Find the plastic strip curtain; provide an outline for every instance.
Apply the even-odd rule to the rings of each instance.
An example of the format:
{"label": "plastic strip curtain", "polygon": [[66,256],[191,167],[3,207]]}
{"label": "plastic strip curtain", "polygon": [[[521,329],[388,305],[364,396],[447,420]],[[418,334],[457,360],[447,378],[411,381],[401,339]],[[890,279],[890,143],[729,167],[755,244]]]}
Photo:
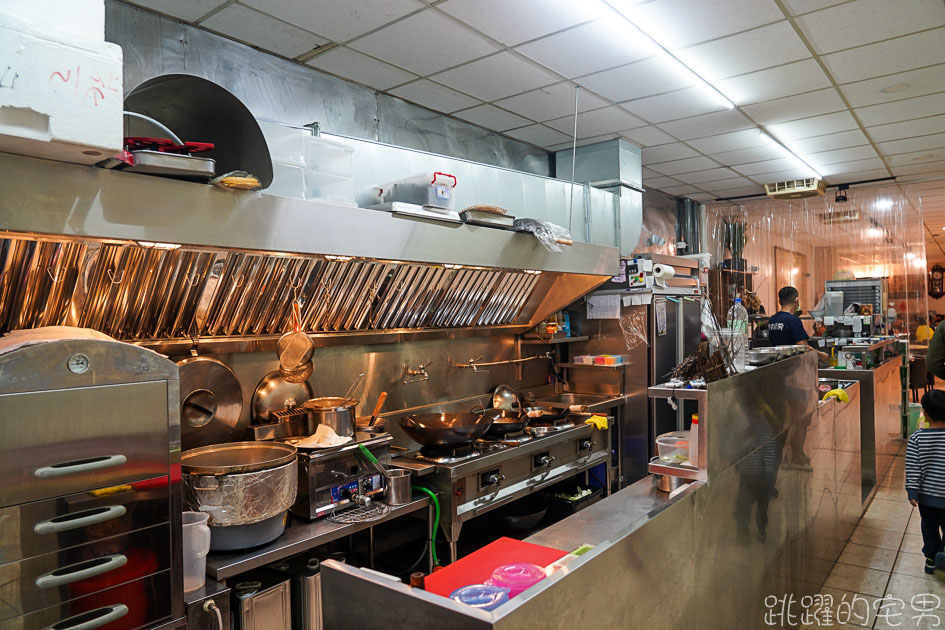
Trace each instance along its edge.
{"label": "plastic strip curtain", "polygon": [[[925,233],[919,189],[904,184],[846,190],[846,202],[837,202],[833,188],[823,196],[797,200],[761,200],[742,203],[722,202],[707,204],[707,233],[713,268],[728,270],[716,273],[710,291],[717,312],[726,313],[736,294],[740,294],[752,313],[763,308],[769,316],[778,310],[777,293],[782,286],[791,285],[799,289],[801,308],[805,314],[815,308],[824,294],[826,281],[859,278],[888,278],[889,305],[896,312],[889,329],[907,330],[914,340],[916,327],[928,317]],[[805,326],[813,333],[813,321],[805,316]]]}

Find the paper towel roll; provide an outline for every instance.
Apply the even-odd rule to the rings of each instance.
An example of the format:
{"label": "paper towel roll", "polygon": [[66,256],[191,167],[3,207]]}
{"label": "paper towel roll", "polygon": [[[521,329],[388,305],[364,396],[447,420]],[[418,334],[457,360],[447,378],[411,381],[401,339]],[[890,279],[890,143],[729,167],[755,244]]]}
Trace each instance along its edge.
{"label": "paper towel roll", "polygon": [[653,268],[653,275],[656,280],[663,280],[674,277],[675,273],[675,269],[669,265],[659,264],[655,264]]}

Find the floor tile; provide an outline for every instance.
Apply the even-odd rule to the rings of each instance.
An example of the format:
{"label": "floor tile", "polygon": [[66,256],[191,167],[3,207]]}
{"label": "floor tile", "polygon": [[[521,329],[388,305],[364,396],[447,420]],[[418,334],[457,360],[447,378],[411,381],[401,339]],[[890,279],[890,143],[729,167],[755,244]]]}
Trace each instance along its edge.
{"label": "floor tile", "polygon": [[894,550],[868,546],[854,543],[848,543],[842,553],[838,561],[840,563],[863,567],[886,571],[891,571],[896,560],[897,552]]}
{"label": "floor tile", "polygon": [[875,499],[900,503],[908,503],[907,493],[903,490],[898,488],[880,487],[875,494]]}
{"label": "floor tile", "polygon": [[869,513],[863,516],[859,522],[859,525],[876,529],[883,529],[903,533],[907,528],[909,517],[909,512],[896,515],[880,515],[876,513]]}
{"label": "floor tile", "polygon": [[912,553],[921,553],[923,543],[921,535],[912,534],[906,533],[902,542],[901,551]]}
{"label": "floor tile", "polygon": [[875,618],[875,610],[873,606],[876,597],[833,588],[826,587],[821,589],[821,593],[830,597],[829,605],[831,612],[829,616],[825,615],[820,609],[811,611],[820,618],[822,627],[826,625],[827,620],[832,621],[835,626],[841,621],[845,624],[854,627],[871,627]]}
{"label": "floor tile", "polygon": [[893,573],[890,578],[886,590],[886,594],[902,599],[911,608],[910,603],[914,602],[913,597],[925,594],[934,596],[934,606],[941,610],[945,610],[945,581],[934,576],[918,577]]}
{"label": "floor tile", "polygon": [[922,612],[923,610],[916,611],[906,601],[902,616],[898,616],[891,614],[886,618],[877,618],[873,627],[878,630],[923,630],[935,628],[945,628],[945,611]]}
{"label": "floor tile", "polygon": [[925,557],[920,553],[904,552],[900,552],[897,557],[892,570],[892,573],[908,575],[915,577],[925,578],[927,574],[924,573],[924,567]]}
{"label": "floor tile", "polygon": [[858,544],[895,550],[899,551],[904,533],[862,526],[858,526],[851,535],[850,542]]}
{"label": "floor tile", "polygon": [[[870,595],[883,596],[890,573],[884,571],[844,564],[836,564],[825,582],[825,587],[833,588]],[[898,576],[904,578],[910,576]]]}

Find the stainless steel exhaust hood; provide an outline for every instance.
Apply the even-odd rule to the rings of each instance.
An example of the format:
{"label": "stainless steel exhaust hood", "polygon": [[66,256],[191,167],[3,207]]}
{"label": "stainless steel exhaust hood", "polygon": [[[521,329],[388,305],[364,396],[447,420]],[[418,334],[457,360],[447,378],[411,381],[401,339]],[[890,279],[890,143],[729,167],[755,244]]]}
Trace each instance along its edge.
{"label": "stainless steel exhaust hood", "polygon": [[487,228],[402,218],[383,212],[241,192],[231,192],[204,185],[1,154],[0,171],[6,173],[0,199],[0,329],[12,329],[64,324],[94,328],[117,338],[163,348],[197,342],[223,349],[227,342],[252,342],[260,350],[290,327],[290,301],[297,296],[303,300],[303,329],[326,339],[371,335],[377,342],[404,339],[404,335],[448,331],[483,335],[487,329],[519,333],[592,289],[617,272],[617,248],[577,243],[563,253],[547,252],[532,236]]}

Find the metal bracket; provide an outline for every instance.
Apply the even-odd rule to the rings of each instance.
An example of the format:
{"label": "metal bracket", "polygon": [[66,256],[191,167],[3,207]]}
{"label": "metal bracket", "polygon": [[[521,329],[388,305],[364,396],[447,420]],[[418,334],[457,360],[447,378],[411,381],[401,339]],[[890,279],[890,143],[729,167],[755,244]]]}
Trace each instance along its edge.
{"label": "metal bracket", "polygon": [[403,384],[405,385],[429,380],[429,375],[426,370],[433,362],[429,360],[428,362],[419,364],[417,369],[411,369],[409,365],[405,364],[403,376]]}

